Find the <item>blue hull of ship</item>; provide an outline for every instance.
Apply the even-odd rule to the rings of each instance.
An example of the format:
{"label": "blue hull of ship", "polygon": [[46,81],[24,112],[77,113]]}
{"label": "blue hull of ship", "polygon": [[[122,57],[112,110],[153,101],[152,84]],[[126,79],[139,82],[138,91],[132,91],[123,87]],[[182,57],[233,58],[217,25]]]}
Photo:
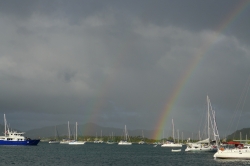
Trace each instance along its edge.
{"label": "blue hull of ship", "polygon": [[40,139],[36,140],[32,140],[20,141],[10,141],[6,140],[8,141],[4,140],[0,140],[0,145],[17,145],[28,146],[32,146],[37,145],[40,141]]}

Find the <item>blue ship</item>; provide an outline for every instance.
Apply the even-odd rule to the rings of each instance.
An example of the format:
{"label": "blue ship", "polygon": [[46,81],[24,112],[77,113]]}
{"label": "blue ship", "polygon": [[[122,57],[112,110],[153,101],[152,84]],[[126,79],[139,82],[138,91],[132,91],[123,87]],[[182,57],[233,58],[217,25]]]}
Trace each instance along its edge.
{"label": "blue ship", "polygon": [[4,136],[0,136],[0,145],[37,145],[40,141],[40,139],[31,139],[24,136],[24,132],[19,132],[10,130],[7,126],[7,123],[6,118],[4,113],[4,117],[5,129]]}

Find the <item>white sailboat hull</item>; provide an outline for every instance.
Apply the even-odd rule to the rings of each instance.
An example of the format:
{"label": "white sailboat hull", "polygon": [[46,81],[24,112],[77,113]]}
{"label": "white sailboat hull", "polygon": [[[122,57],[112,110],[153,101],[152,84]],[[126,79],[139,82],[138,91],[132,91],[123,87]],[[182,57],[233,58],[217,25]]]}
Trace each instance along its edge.
{"label": "white sailboat hull", "polygon": [[188,147],[184,150],[188,152],[189,151],[203,151],[212,152],[216,152],[217,150],[217,148],[209,147],[203,147],[197,148],[199,147],[194,147],[190,148]]}
{"label": "white sailboat hull", "polygon": [[130,142],[125,141],[121,141],[117,144],[120,145],[132,145],[132,143]]}
{"label": "white sailboat hull", "polygon": [[224,150],[219,150],[214,154],[214,158],[219,159],[239,159],[250,160],[250,150],[248,149],[226,149]]}
{"label": "white sailboat hull", "polygon": [[118,142],[105,142],[108,144],[116,144]]}
{"label": "white sailboat hull", "polygon": [[59,144],[61,142],[59,141],[49,141],[49,144]]}
{"label": "white sailboat hull", "polygon": [[181,152],[181,149],[173,149],[170,151],[175,152]]}
{"label": "white sailboat hull", "polygon": [[70,142],[67,144],[72,145],[81,145],[85,144],[85,141],[72,141],[74,142]]}
{"label": "white sailboat hull", "polygon": [[69,144],[69,142],[65,141],[61,141],[60,144]]}
{"label": "white sailboat hull", "polygon": [[169,144],[162,144],[161,147],[182,147],[182,144],[173,144],[167,143]]}

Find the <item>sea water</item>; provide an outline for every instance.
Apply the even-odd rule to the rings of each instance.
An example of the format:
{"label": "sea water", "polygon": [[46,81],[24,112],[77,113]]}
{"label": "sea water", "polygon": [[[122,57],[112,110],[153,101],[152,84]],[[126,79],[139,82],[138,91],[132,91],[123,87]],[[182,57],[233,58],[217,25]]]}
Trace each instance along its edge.
{"label": "sea water", "polygon": [[154,165],[159,166],[163,165],[170,166],[217,166],[233,166],[250,165],[250,160],[226,160],[218,159],[214,160],[213,156],[214,152],[185,152],[185,147],[183,147],[181,152],[171,152],[171,148],[154,147],[154,145],[140,145],[136,144],[125,146],[114,144],[101,144],[87,143],[83,145],[50,144],[42,142],[35,146],[0,146],[0,165],[3,166],[7,165],[28,166],[51,166],[80,166],[84,165],[89,166],[104,166],[143,165]]}

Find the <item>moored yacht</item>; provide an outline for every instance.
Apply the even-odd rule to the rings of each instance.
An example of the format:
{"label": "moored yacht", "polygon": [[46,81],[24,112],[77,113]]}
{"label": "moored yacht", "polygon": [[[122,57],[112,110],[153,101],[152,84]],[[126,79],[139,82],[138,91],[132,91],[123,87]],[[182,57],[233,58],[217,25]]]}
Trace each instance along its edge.
{"label": "moored yacht", "polygon": [[[182,147],[182,144],[169,141],[167,141],[160,146],[162,147]],[[172,128],[173,131],[172,136],[173,136],[173,140],[175,140],[174,133],[174,123],[172,118],[172,126],[173,130]],[[179,137],[178,140],[179,142]]]}
{"label": "moored yacht", "polygon": [[[188,142],[185,151],[191,151],[208,152],[216,152],[218,147],[217,144],[219,140],[219,134],[218,132],[216,123],[215,118],[215,112],[212,107],[209,97],[207,95],[207,121],[204,122],[206,122],[205,127],[207,127],[207,138],[203,140],[201,140],[197,142],[191,143],[193,142]],[[213,136],[213,140],[211,140],[211,133],[210,129],[212,129]]]}
{"label": "moored yacht", "polygon": [[55,125],[55,138],[50,140],[49,143],[50,144],[59,144],[60,143],[58,133]]}
{"label": "moored yacht", "polygon": [[163,147],[182,147],[182,144],[178,143],[170,142],[171,141],[166,141],[165,143],[160,146]]}
{"label": "moored yacht", "polygon": [[203,140],[193,143],[187,143],[187,149],[186,147],[185,151],[204,151],[213,152],[217,151],[217,147],[213,141],[212,141],[208,138],[204,140]]}
{"label": "moored yacht", "polygon": [[114,144],[118,143],[114,141],[113,133],[112,131],[112,135],[111,138],[105,143],[110,144]]}
{"label": "moored yacht", "polygon": [[214,158],[217,159],[241,159],[250,160],[250,145],[245,145],[238,142],[230,142],[225,145],[221,146],[220,147],[216,153],[214,154]]}
{"label": "moored yacht", "polygon": [[142,129],[142,140],[137,143],[140,144],[145,144],[144,140],[144,136],[143,131]]}
{"label": "moored yacht", "polygon": [[124,135],[124,139],[119,142],[118,145],[132,145],[132,142],[128,142],[129,138],[128,131],[127,133],[126,124],[125,126]]}
{"label": "moored yacht", "polygon": [[40,141],[40,139],[32,139],[25,137],[24,136],[24,132],[19,132],[10,130],[7,126],[7,121],[4,113],[4,117],[5,129],[4,136],[0,136],[0,145],[37,145]]}
{"label": "moored yacht", "polygon": [[68,139],[62,139],[62,141],[60,141],[60,144],[70,144],[68,143],[73,141],[73,139],[72,141],[70,137],[70,133],[69,120],[68,122]]}
{"label": "moored yacht", "polygon": [[85,144],[85,141],[77,141],[77,121],[76,124],[76,129],[75,133],[76,131],[75,136],[76,139],[68,143],[70,145],[81,145]]}
{"label": "moored yacht", "polygon": [[[219,145],[219,143],[217,143],[218,147],[218,151],[215,153],[213,157],[216,159],[235,159],[246,160],[250,160],[250,145],[248,144],[244,144],[240,142],[232,141],[225,143]],[[240,111],[240,117],[242,112],[243,111],[242,108],[244,108],[245,100],[247,99],[248,91],[250,87],[250,78],[249,76],[245,86],[238,103],[236,110]],[[230,121],[230,123],[239,125],[237,123]],[[241,139],[241,137],[239,141],[243,141]],[[236,116],[236,111],[235,114]],[[240,120],[239,118],[238,120]],[[240,104],[241,103],[243,104]],[[246,140],[247,142],[247,139]]]}

